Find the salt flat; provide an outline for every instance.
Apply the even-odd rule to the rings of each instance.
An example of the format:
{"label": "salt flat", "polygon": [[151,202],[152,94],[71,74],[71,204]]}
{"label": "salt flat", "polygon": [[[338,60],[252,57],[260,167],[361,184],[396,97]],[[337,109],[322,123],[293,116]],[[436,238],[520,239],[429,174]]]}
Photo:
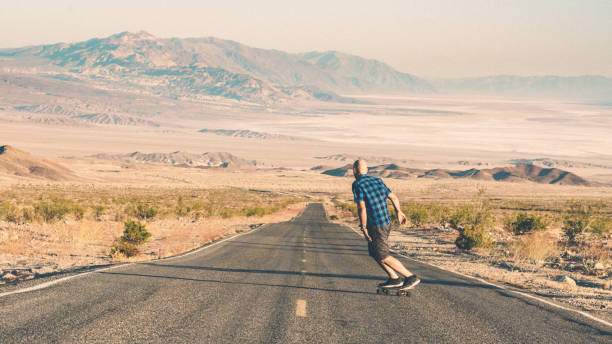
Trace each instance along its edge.
{"label": "salt flat", "polygon": [[[82,125],[36,122],[37,118],[50,115],[20,111],[5,107],[0,112],[0,132],[2,142],[43,156],[83,156],[101,153],[117,154],[138,151],[145,153],[184,151],[194,153],[218,151],[227,152],[271,166],[305,169],[322,163],[313,157],[337,154],[355,154],[365,156],[384,156],[411,161],[413,168],[458,168],[458,163],[493,166],[505,165],[510,159],[545,158],[569,161],[565,169],[592,180],[607,183],[612,181],[612,142],[610,131],[612,124],[612,107],[604,105],[591,105],[587,99],[581,103],[550,99],[508,98],[485,96],[428,95],[402,97],[362,96],[363,104],[338,104],[314,102],[266,107],[252,106],[220,100],[210,103],[191,101],[180,102],[168,100],[169,104],[151,108],[147,106],[136,107],[145,117],[155,119],[161,126],[92,124]],[[197,132],[203,129],[247,130],[268,134],[268,138],[233,137]],[[122,107],[124,100],[117,100],[116,107]],[[56,101],[67,101],[60,96]],[[181,104],[177,112],[176,104]]]}

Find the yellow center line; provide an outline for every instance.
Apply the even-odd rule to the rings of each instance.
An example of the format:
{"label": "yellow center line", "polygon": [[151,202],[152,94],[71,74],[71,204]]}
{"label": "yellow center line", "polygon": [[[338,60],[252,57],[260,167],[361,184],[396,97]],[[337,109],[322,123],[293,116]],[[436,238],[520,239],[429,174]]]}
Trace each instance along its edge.
{"label": "yellow center line", "polygon": [[296,310],[296,316],[301,317],[306,317],[307,312],[306,307],[307,305],[305,300],[299,299],[298,301],[297,299]]}

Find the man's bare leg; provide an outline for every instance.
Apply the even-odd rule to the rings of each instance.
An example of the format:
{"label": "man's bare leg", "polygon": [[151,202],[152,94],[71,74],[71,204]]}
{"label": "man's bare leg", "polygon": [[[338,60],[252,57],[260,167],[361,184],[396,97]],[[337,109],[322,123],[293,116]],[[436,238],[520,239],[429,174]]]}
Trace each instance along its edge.
{"label": "man's bare leg", "polygon": [[413,274],[408,270],[406,269],[400,261],[395,258],[391,256],[388,256],[379,263],[392,278],[394,277],[389,273],[389,269],[395,273],[396,272],[400,274],[405,277],[411,276]]}
{"label": "man's bare leg", "polygon": [[377,262],[382,269],[386,272],[391,279],[395,279],[399,278],[399,277],[395,270],[394,270],[390,267],[386,265],[381,261],[377,261]]}

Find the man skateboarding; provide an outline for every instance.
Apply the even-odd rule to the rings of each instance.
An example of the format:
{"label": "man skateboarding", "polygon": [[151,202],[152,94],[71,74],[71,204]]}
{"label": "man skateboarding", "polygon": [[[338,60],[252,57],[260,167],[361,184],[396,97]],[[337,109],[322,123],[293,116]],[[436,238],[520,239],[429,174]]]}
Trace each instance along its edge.
{"label": "man skateboarding", "polygon": [[407,220],[400,208],[399,200],[383,182],[380,178],[372,177],[367,175],[368,168],[365,160],[356,160],[353,165],[353,173],[356,179],[352,185],[354,200],[357,205],[361,228],[368,243],[368,249],[369,253],[387,274],[389,277],[387,281],[379,284],[379,288],[396,288],[409,289],[421,282],[415,275],[405,268],[401,262],[389,254],[388,237],[391,230],[391,219],[387,205],[387,199],[391,200],[400,224],[405,224]]}

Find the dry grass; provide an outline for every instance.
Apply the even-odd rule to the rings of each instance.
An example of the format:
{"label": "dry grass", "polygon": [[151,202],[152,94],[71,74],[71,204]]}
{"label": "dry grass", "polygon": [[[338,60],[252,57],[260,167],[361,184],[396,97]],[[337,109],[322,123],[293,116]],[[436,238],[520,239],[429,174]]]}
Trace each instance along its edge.
{"label": "dry grass", "polygon": [[[251,191],[237,188],[209,189],[179,188],[175,189],[161,188],[91,188],[84,186],[42,186],[14,186],[7,192],[0,194],[0,202],[20,212],[33,209],[43,201],[51,209],[63,207],[78,207],[84,209],[82,218],[68,213],[61,217],[24,219],[6,221],[6,212],[0,220],[0,270],[17,266],[23,267],[53,264],[59,269],[82,265],[101,264],[110,262],[110,249],[114,241],[122,234],[125,218],[142,218],[135,205],[143,205],[145,209],[154,208],[154,212],[145,216],[146,227],[153,235],[151,240],[142,246],[140,255],[129,260],[142,260],[173,255],[189,250],[229,234],[250,229],[248,224],[286,220],[296,214],[305,204],[302,198],[279,193]],[[114,260],[126,260],[123,256]]]}
{"label": "dry grass", "polygon": [[557,236],[549,232],[539,232],[522,236],[518,238],[513,242],[509,244],[508,250],[510,258],[517,262],[526,262],[540,266],[560,256],[561,250],[559,246],[559,240]]}

